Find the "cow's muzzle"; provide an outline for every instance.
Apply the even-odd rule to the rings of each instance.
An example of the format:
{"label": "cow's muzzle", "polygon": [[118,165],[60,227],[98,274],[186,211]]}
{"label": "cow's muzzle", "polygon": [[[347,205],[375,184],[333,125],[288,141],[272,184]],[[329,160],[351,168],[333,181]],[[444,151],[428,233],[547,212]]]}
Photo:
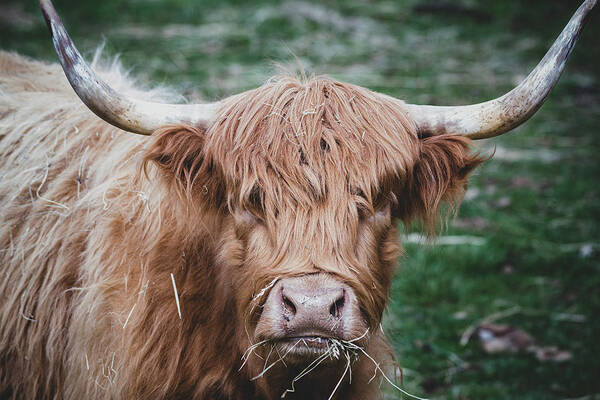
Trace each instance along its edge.
{"label": "cow's muzzle", "polygon": [[257,340],[268,340],[277,345],[278,349],[287,353],[302,357],[326,352],[333,341],[349,340],[365,332],[367,326],[361,313],[357,298],[352,288],[338,280],[332,275],[324,273],[319,273],[297,277],[281,279],[272,288],[265,303],[256,328],[255,335]]}

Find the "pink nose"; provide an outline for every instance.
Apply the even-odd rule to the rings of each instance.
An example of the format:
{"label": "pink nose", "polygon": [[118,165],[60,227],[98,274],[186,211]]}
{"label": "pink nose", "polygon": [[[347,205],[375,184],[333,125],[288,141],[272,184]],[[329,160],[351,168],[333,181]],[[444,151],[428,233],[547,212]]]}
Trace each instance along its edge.
{"label": "pink nose", "polygon": [[295,319],[327,320],[333,318],[340,319],[344,311],[344,307],[346,302],[346,291],[342,286],[334,287],[322,287],[308,288],[294,281],[282,284],[281,289],[278,294],[283,305],[282,310],[282,316],[285,321],[290,322]]}
{"label": "pink nose", "polygon": [[284,278],[277,282],[271,290],[264,305],[256,330],[256,335],[263,339],[267,338],[274,339],[301,337],[318,337],[341,338],[353,337],[358,332],[362,333],[366,328],[360,310],[357,298],[352,288],[331,275],[324,273],[319,273],[290,278]]}

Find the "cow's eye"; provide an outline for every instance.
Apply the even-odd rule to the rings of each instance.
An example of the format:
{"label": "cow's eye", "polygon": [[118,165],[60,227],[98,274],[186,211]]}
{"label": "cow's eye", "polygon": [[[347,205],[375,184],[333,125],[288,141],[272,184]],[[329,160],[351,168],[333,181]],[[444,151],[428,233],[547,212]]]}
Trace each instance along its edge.
{"label": "cow's eye", "polygon": [[373,215],[374,211],[373,206],[363,191],[358,188],[355,192],[355,202],[359,217],[362,220],[367,218]]}
{"label": "cow's eye", "polygon": [[362,190],[358,190],[355,196],[357,209],[360,220],[375,220],[380,221],[382,217],[389,214],[391,200],[390,196],[380,192],[376,193],[372,193],[372,198],[368,198]]}
{"label": "cow's eye", "polygon": [[257,217],[263,214],[264,210],[264,204],[263,193],[258,185],[254,185],[247,198],[246,206],[248,211],[257,216]]}

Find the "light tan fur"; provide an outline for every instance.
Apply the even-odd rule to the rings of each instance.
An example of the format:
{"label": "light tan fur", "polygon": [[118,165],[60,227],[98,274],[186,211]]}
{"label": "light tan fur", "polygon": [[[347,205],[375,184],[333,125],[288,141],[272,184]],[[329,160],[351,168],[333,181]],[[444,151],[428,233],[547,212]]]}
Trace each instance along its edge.
{"label": "light tan fur", "polygon": [[[291,383],[285,373],[250,381],[261,370],[262,362],[256,355],[240,370],[242,353],[253,343],[252,331],[261,299],[256,295],[275,278],[327,271],[355,289],[371,333],[361,342],[375,359],[393,369],[393,358],[379,330],[399,249],[395,223],[419,218],[429,227],[436,225],[439,203],[460,201],[468,173],[482,161],[468,153],[469,141],[454,136],[420,139],[406,113],[384,97],[369,90],[322,77],[301,80],[283,76],[226,101],[216,121],[205,132],[186,126],[163,127],[149,139],[122,132],[95,117],[75,96],[58,66],[35,62],[14,54],[0,53],[0,388],[0,397],[24,399],[53,398],[145,398],[256,399],[277,398]],[[354,366],[352,385],[346,380],[337,398],[376,398],[379,378],[368,384],[375,365],[363,356]],[[102,73],[117,89],[139,98],[162,99],[165,93],[136,91],[115,65]],[[329,378],[333,386],[341,374],[337,369]],[[175,289],[180,299],[181,319],[175,299]],[[310,393],[326,398],[330,393]]]}

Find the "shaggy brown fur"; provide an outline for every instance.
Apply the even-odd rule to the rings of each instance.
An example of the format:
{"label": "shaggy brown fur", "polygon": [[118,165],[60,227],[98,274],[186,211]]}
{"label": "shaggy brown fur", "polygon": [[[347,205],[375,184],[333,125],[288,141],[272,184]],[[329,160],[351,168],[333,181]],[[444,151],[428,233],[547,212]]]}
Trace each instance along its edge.
{"label": "shaggy brown fur", "polygon": [[[72,92],[57,65],[44,65],[12,54],[0,53],[0,251],[0,398],[145,398],[254,399],[277,398],[288,388],[294,375],[281,370],[251,382],[262,370],[264,361],[254,354],[240,371],[242,353],[253,343],[252,331],[261,300],[257,294],[276,278],[323,272],[333,274],[356,291],[370,332],[361,343],[376,361],[393,368],[393,358],[379,329],[399,248],[395,226],[398,218],[407,222],[418,217],[428,228],[435,226],[440,203],[460,201],[468,173],[482,161],[469,153],[469,140],[451,136],[421,139],[398,103],[368,90],[321,77],[302,81],[284,76],[226,101],[215,123],[205,132],[186,126],[170,126],[156,132],[150,140],[121,132],[93,116]],[[363,356],[353,364],[352,384],[346,379],[336,394],[343,399],[376,397],[380,380],[369,381],[374,371],[373,362]],[[311,385],[285,398],[327,398],[342,372],[336,369],[324,378],[325,386]],[[136,92],[115,68],[104,76],[121,90],[140,98],[161,94]],[[178,314],[171,273],[180,297],[181,319]]]}

